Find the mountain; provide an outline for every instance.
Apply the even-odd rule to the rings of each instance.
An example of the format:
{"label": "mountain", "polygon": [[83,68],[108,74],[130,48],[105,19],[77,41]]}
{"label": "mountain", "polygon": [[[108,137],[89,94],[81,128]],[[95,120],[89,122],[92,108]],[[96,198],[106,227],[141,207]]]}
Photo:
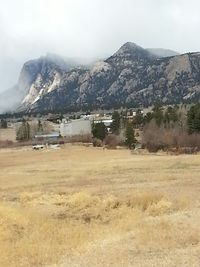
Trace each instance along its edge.
{"label": "mountain", "polygon": [[191,102],[200,100],[200,53],[191,53],[168,57],[160,57],[141,47],[133,43],[128,42],[122,46],[119,50],[106,60],[97,62],[90,67],[64,65],[51,58],[44,57],[25,63],[21,72],[18,84],[15,88],[15,94],[20,93],[21,101],[17,111],[31,112],[66,111],[77,111],[82,109],[86,110],[99,108],[132,107],[145,107],[159,102],[165,104],[174,104],[184,102]]}
{"label": "mountain", "polygon": [[[72,68],[76,66],[77,63],[72,59],[68,59],[67,61],[61,57],[57,55],[53,54],[48,54],[45,56],[35,60],[31,60],[25,63],[21,71],[17,85],[7,90],[0,94],[0,112],[5,111],[12,111],[21,106],[25,107],[31,104],[38,99],[42,92],[40,87],[42,82],[49,86],[54,76],[58,79],[60,75],[56,75],[58,71],[61,73],[64,71],[68,71]],[[44,94],[50,92],[51,88],[46,89],[44,90]],[[52,84],[52,89],[56,85]]]}
{"label": "mountain", "polygon": [[152,54],[159,58],[168,57],[180,55],[181,54],[177,52],[172,50],[160,48],[149,48],[145,50],[149,51]]}

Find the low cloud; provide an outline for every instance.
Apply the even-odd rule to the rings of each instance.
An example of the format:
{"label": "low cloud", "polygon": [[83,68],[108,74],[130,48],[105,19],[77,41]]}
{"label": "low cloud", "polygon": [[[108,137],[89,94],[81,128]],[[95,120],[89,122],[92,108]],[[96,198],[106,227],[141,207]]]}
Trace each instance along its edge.
{"label": "low cloud", "polygon": [[168,48],[179,52],[196,51],[200,50],[200,39],[199,35],[200,21],[199,11],[200,7],[200,2],[197,0],[185,1],[187,0],[141,0],[139,1],[133,0],[45,0],[0,0],[0,33],[1,37],[0,50],[0,91],[7,89],[16,83],[21,68],[24,61],[44,55],[48,52],[59,54],[71,58],[103,58],[110,55],[124,43],[128,41],[135,42],[144,47],[157,47]]}

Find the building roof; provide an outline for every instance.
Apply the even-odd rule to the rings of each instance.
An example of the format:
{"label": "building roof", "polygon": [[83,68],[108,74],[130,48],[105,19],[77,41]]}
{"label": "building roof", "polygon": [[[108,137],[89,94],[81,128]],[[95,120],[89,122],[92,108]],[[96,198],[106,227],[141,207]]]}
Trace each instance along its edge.
{"label": "building roof", "polygon": [[107,123],[111,123],[114,121],[111,119],[101,119],[103,120],[99,119],[101,120],[97,119],[99,120],[94,120],[95,123],[102,123],[100,122]]}
{"label": "building roof", "polygon": [[56,132],[56,133],[44,134],[40,134],[33,136],[36,138],[56,138],[60,136],[60,134]]}

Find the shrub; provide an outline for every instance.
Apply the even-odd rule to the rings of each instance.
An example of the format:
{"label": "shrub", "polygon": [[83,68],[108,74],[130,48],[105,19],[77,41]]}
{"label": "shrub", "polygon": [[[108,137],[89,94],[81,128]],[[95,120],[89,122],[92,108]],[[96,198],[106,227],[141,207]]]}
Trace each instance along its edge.
{"label": "shrub", "polygon": [[[145,126],[143,134],[142,142],[148,150],[150,152],[156,152],[161,149],[165,149],[165,145],[163,143],[163,133],[162,129],[158,127],[156,122],[155,121],[151,121],[147,126]],[[165,141],[166,143],[166,138]]]}
{"label": "shrub", "polygon": [[112,149],[116,149],[116,148],[119,144],[120,142],[119,137],[114,134],[110,134],[108,135],[107,135],[104,141],[104,145],[105,144],[107,148]]}
{"label": "shrub", "polygon": [[13,142],[9,140],[5,140],[7,141],[0,141],[0,148],[4,148],[11,147],[13,146]]}
{"label": "shrub", "polygon": [[[200,134],[189,134],[186,130],[182,128],[177,125],[171,126],[165,126],[158,127],[155,122],[156,121],[151,121],[144,129],[142,141],[143,145],[151,152],[156,152],[160,150],[180,151],[180,153],[185,153],[182,151],[188,152],[186,151],[190,151],[198,152],[196,151],[200,149]],[[196,149],[191,149],[194,148]]]}
{"label": "shrub", "polygon": [[92,140],[92,135],[88,134],[82,134],[84,135],[79,134],[81,135],[75,135],[70,137],[66,137],[65,140],[66,142],[71,143],[92,143],[93,139]]}
{"label": "shrub", "polygon": [[103,146],[103,142],[99,139],[97,138],[93,138],[93,142],[92,142],[94,147],[102,147]]}
{"label": "shrub", "polygon": [[17,130],[17,138],[15,138],[19,141],[28,141],[30,138],[30,127],[29,123],[24,120],[23,120],[21,125],[20,126]]}

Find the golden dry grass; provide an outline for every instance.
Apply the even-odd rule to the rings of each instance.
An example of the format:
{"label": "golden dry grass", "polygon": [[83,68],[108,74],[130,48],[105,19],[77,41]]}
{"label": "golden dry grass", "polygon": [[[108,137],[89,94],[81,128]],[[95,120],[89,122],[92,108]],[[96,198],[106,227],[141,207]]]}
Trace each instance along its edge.
{"label": "golden dry grass", "polygon": [[7,141],[7,140],[11,141],[16,142],[16,132],[15,128],[8,128],[6,129],[0,129],[0,141]]}
{"label": "golden dry grass", "polygon": [[4,267],[33,266],[91,267],[100,266],[149,266],[199,266],[200,260],[200,197],[199,193],[200,183],[200,155],[189,156],[183,155],[177,157],[163,154],[132,155],[128,150],[105,150],[88,147],[67,145],[60,150],[33,151],[29,148],[0,150],[0,249],[1,253],[0,266]]}

